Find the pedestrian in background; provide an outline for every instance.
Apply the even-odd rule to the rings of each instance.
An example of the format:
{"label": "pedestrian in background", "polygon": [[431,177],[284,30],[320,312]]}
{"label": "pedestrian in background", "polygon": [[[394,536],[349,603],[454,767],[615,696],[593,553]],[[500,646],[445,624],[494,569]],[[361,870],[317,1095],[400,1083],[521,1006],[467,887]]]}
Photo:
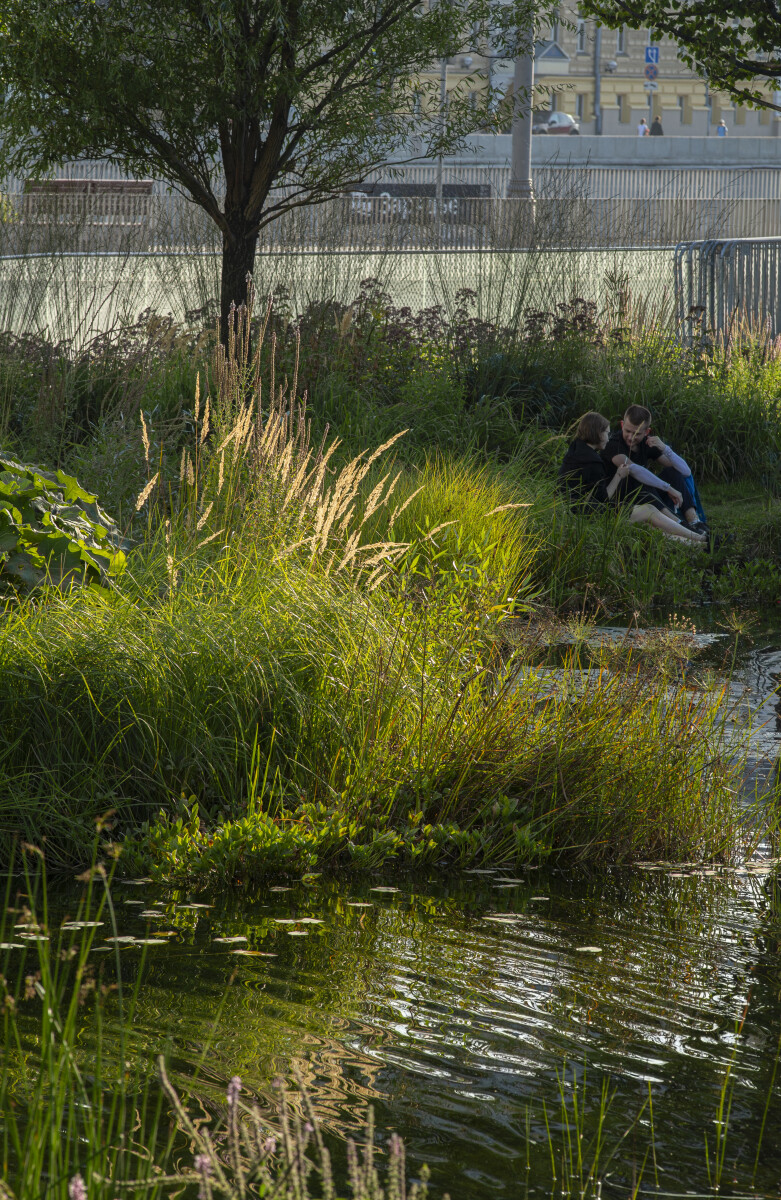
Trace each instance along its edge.
{"label": "pedestrian in background", "polygon": [[637,131],[639,136],[645,136],[649,134],[649,130],[645,118],[641,118]]}
{"label": "pedestrian in background", "polygon": [[727,136],[728,132],[728,129],[724,120],[721,120],[717,128],[717,136],[722,137]]}
{"label": "pedestrian in background", "polygon": [[661,118],[657,115],[653,120],[650,130],[650,136],[663,136],[663,130]]}

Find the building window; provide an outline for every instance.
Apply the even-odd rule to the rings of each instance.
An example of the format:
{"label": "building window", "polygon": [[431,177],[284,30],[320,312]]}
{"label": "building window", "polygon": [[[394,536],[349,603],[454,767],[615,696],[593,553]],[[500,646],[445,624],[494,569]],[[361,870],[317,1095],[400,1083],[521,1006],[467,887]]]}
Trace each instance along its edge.
{"label": "building window", "polygon": [[766,108],[762,108],[759,112],[759,121],[760,125],[769,125],[770,121],[770,111]]}
{"label": "building window", "polygon": [[631,121],[631,117],[629,99],[629,95],[618,95],[616,98],[619,111],[619,122],[627,124]]}
{"label": "building window", "polygon": [[692,101],[690,96],[682,95],[678,97],[678,105],[680,113],[681,124],[692,124]]}
{"label": "building window", "polygon": [[578,16],[576,30],[576,46],[578,54],[583,54],[587,52],[586,27],[585,21],[582,17]]}
{"label": "building window", "polygon": [[549,112],[554,113],[558,111],[558,96],[556,92],[552,92],[549,98]]}
{"label": "building window", "polygon": [[734,122],[737,125],[744,125],[746,122],[746,108],[742,105],[738,104],[735,109]]}
{"label": "building window", "polygon": [[585,118],[585,93],[577,93],[576,98],[576,103],[575,107],[577,120],[582,122]]}
{"label": "building window", "polygon": [[616,53],[620,55],[627,54],[627,35],[625,27],[622,27],[617,30],[616,37]]}
{"label": "building window", "polygon": [[554,44],[558,44],[559,40],[560,27],[558,10],[555,10],[552,17],[551,26],[551,40]]}

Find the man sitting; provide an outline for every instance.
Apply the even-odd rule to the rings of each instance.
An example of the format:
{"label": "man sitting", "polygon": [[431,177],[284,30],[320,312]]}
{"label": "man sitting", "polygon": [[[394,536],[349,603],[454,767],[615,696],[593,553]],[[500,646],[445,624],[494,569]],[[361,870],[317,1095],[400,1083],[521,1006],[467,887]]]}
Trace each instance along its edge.
{"label": "man sitting", "polygon": [[[650,434],[651,414],[647,407],[632,404],[626,411],[618,429],[611,434],[602,456],[611,476],[622,465],[629,464],[629,474],[618,484],[617,495],[620,500],[631,498],[638,490],[655,497],[660,505],[673,512],[677,509],[688,527],[699,534],[707,531],[691,470],[686,462],[658,437]],[[651,464],[658,469],[658,475],[648,468]]]}

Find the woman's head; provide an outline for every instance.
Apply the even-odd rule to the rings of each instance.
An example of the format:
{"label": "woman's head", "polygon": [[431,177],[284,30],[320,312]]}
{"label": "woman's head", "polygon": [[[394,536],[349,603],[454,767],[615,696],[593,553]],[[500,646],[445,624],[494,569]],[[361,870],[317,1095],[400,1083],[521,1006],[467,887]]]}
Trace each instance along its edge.
{"label": "woman's head", "polygon": [[589,411],[581,417],[577,429],[577,438],[598,449],[602,449],[607,444],[610,426],[608,420],[600,413],[593,411]]}

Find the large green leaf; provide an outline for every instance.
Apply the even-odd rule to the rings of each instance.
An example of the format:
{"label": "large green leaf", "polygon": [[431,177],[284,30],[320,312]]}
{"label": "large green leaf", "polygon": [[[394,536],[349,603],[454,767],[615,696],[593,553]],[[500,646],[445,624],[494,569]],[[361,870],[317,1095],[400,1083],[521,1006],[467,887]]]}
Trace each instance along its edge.
{"label": "large green leaf", "polygon": [[47,472],[0,455],[0,576],[27,588],[49,580],[61,586],[84,583],[99,587],[125,569],[127,545],[113,521],[99,508],[95,496],[81,487],[77,480],[61,471]]}

